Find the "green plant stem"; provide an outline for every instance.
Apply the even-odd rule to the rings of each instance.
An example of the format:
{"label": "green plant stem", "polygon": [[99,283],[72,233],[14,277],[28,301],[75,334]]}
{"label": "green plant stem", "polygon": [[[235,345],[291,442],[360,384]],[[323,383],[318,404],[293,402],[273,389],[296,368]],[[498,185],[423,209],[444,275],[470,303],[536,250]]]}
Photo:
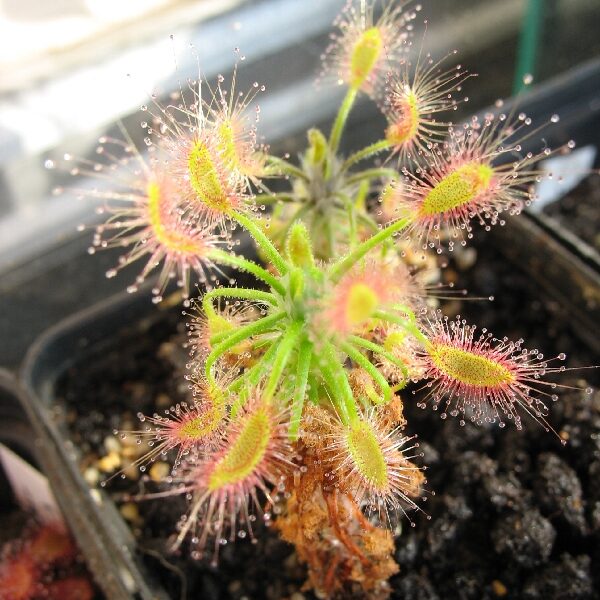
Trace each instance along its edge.
{"label": "green plant stem", "polygon": [[367,180],[363,180],[360,185],[354,201],[354,208],[358,211],[366,212],[366,200],[369,192],[370,186],[369,182]]}
{"label": "green plant stem", "polygon": [[406,218],[397,221],[386,227],[358,246],[330,268],[329,274],[331,279],[335,283],[353,266],[371,250],[403,229],[410,223],[410,219]]}
{"label": "green plant stem", "polygon": [[414,322],[395,315],[390,314],[384,311],[376,311],[373,316],[376,318],[396,324],[400,326],[409,333],[427,349],[431,346],[431,342],[427,338],[420,330]]}
{"label": "green plant stem", "polygon": [[213,249],[210,253],[209,257],[216,262],[223,264],[227,264],[236,268],[239,270],[248,272],[254,275],[256,278],[261,280],[282,295],[285,295],[285,289],[278,279],[266,270],[254,262],[243,258],[234,254],[217,249]]}
{"label": "green plant stem", "polygon": [[341,417],[345,424],[351,424],[356,422],[359,418],[354,396],[349,384],[346,371],[338,358],[335,348],[331,344],[326,343],[323,348],[323,352],[320,358],[320,369],[327,385],[334,398],[339,399],[339,406],[342,412]]}
{"label": "green plant stem", "polygon": [[270,155],[268,158],[268,162],[273,166],[279,168],[282,174],[293,176],[307,181],[308,177],[302,170],[283,159]]}
{"label": "green plant stem", "polygon": [[377,384],[382,392],[383,400],[382,404],[390,401],[392,394],[390,387],[386,380],[380,372],[362,353],[347,342],[343,342],[340,347],[354,362],[366,371]]}
{"label": "green plant stem", "polygon": [[[346,122],[357,96],[358,88],[350,88],[347,92],[345,97],[339,109],[330,134],[329,143],[329,147],[332,155],[336,154],[338,150],[341,138]],[[328,171],[327,176],[330,176],[330,161],[328,161]]]}
{"label": "green plant stem", "polygon": [[234,419],[245,403],[251,390],[256,387],[262,377],[269,367],[275,355],[278,345],[277,343],[279,338],[277,338],[271,343],[266,351],[251,368],[247,369],[244,373],[235,379],[227,388],[228,394],[235,394],[234,401],[231,403],[230,414]]}
{"label": "green plant stem", "polygon": [[294,396],[292,402],[292,408],[289,429],[289,436],[292,441],[296,441],[298,437],[298,433],[305,401],[307,385],[313,349],[313,344],[305,338],[300,345],[297,364],[295,386]]}
{"label": "green plant stem", "polygon": [[263,394],[263,401],[267,403],[271,402],[281,378],[290,356],[298,339],[303,324],[299,322],[294,322],[287,330],[278,343],[273,364],[269,378]]}
{"label": "green plant stem", "polygon": [[[309,372],[308,378],[308,382],[307,393],[309,401],[315,405],[319,405],[319,383],[317,379],[313,373]],[[315,363],[314,362],[314,354],[311,362]]]}
{"label": "green plant stem", "polygon": [[232,324],[232,328],[226,331],[221,332],[211,337],[209,341],[211,346],[213,347],[222,342],[226,339],[231,335],[237,331],[236,326]]}
{"label": "green plant stem", "polygon": [[355,164],[374,155],[391,147],[392,145],[388,140],[384,139],[371,144],[349,156],[342,165],[341,169],[342,173]]}
{"label": "green plant stem", "polygon": [[215,298],[221,297],[247,299],[259,302],[270,304],[276,306],[278,302],[276,296],[268,292],[243,288],[218,288],[212,290],[204,295],[202,301],[202,306],[205,313],[208,317],[216,316],[216,312],[212,303]]}
{"label": "green plant stem", "polygon": [[264,372],[267,370],[272,361],[277,349],[277,341],[271,343],[269,348],[256,364],[249,369],[228,386],[227,391],[232,394],[237,393],[236,399],[233,403],[231,409],[231,414],[234,418],[245,401],[247,394],[245,390],[241,390],[242,386],[246,385],[251,388],[257,385]]}
{"label": "green plant stem", "polygon": [[387,168],[372,168],[361,171],[351,176],[347,179],[347,184],[349,185],[360,182],[366,180],[377,178],[384,178],[397,179],[399,176],[398,172],[393,169]]}
{"label": "green plant stem", "polygon": [[226,352],[241,342],[255,335],[261,334],[272,329],[274,325],[280,321],[285,317],[285,313],[281,312],[263,318],[255,322],[253,322],[235,331],[233,334],[213,348],[206,360],[205,367],[205,373],[207,380],[211,383],[216,383],[212,372],[212,368],[216,361]]}
{"label": "green plant stem", "polygon": [[351,335],[348,339],[349,342],[355,345],[363,348],[381,356],[401,369],[405,380],[408,380],[408,370],[404,362],[393,355],[393,354],[386,350],[381,346],[358,336]]}
{"label": "green plant stem", "polygon": [[345,401],[337,386],[336,378],[335,375],[328,364],[319,364],[319,370],[320,374],[331,401],[339,413],[340,420],[347,425],[350,423],[350,418]]}
{"label": "green plant stem", "polygon": [[250,218],[240,213],[234,211],[229,215],[234,219],[243,227],[247,230],[266,255],[268,259],[282,275],[288,272],[288,265],[275,247],[258,225]]}
{"label": "green plant stem", "polygon": [[239,325],[232,325],[232,328],[217,334],[211,337],[209,341],[212,347],[214,347],[220,343],[226,340],[230,336],[239,331]]}

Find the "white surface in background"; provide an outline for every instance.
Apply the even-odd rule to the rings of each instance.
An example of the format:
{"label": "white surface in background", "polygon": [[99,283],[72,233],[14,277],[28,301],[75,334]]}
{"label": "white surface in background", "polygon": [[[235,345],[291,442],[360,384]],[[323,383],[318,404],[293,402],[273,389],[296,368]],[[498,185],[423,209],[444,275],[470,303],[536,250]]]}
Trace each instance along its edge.
{"label": "white surface in background", "polygon": [[529,208],[530,212],[539,213],[547,205],[557,200],[574,188],[589,175],[595,160],[597,150],[595,146],[589,145],[572,151],[567,155],[553,157],[540,162],[540,169],[547,174],[552,174],[551,179],[547,176],[543,178],[541,182],[537,183],[535,191],[536,199]]}
{"label": "white surface in background", "polygon": [[[142,103],[147,103],[150,92],[176,88],[176,81],[199,76],[196,54],[201,57],[204,77],[210,78],[222,70],[230,70],[235,59],[233,49],[238,47],[247,52],[252,51],[251,59],[256,60],[328,28],[339,8],[340,0],[326,0],[317,6],[304,0],[271,0],[223,15],[212,22],[200,23],[187,20],[142,42],[118,48],[115,42],[112,54],[58,77],[0,100],[0,130],[18,133],[18,143],[3,152],[0,138],[0,161],[3,154],[13,160],[23,154],[30,155],[45,151],[57,145],[66,138],[98,129],[139,108]],[[241,0],[211,0],[206,6],[218,4],[223,11],[239,4]],[[169,33],[174,33],[174,43],[169,38]],[[194,54],[190,50],[190,44],[194,44]],[[132,73],[131,80],[125,76]]]}
{"label": "white surface in background", "polygon": [[11,450],[0,443],[0,460],[17,501],[22,509],[33,513],[41,521],[47,523],[59,523],[64,525],[62,515],[50,488],[47,478]]}
{"label": "white surface in background", "polygon": [[133,20],[142,19],[148,14],[170,5],[176,4],[182,0],[6,0],[0,1],[0,72],[25,60],[29,60],[43,53],[55,53]]}

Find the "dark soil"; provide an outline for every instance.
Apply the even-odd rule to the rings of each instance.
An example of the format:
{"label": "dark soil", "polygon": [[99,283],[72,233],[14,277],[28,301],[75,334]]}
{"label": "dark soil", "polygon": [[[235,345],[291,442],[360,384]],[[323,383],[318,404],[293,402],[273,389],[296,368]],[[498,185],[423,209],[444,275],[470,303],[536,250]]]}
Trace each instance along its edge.
{"label": "dark soil", "polygon": [[[569,442],[566,447],[534,421],[524,417],[524,431],[479,428],[450,419],[442,422],[434,412],[417,409],[415,397],[408,392],[405,403],[410,432],[419,433],[428,469],[428,489],[436,493],[423,506],[433,519],[417,518],[417,528],[407,527],[398,539],[396,556],[402,572],[392,580],[394,599],[481,599],[485,598],[576,599],[600,597],[600,417],[600,397],[577,389],[560,393],[560,400],[551,406],[550,422]],[[183,360],[170,342],[183,336],[182,319],[177,311],[163,317],[142,336],[136,331],[116,337],[114,345],[68,371],[58,384],[58,396],[68,404],[71,433],[88,463],[103,452],[103,439],[121,424],[124,405],[131,415],[154,412],[158,399],[181,400],[186,384],[172,374]],[[182,556],[166,555],[170,569],[155,554],[164,552],[175,523],[186,507],[183,500],[141,502],[139,509],[144,523],[134,528],[144,560],[174,599],[263,598],[303,598],[299,593],[304,577],[292,549],[268,531],[258,531],[256,546],[246,540],[223,548],[218,570]],[[495,296],[495,302],[455,301],[445,308],[450,314],[459,311],[469,320],[499,335],[527,339],[527,347],[543,349],[548,357],[565,351],[569,356],[567,367],[599,362],[577,340],[569,327],[567,310],[533,289],[529,277],[516,269],[492,248],[480,247],[474,268],[461,272],[453,258],[445,276],[476,296]],[[584,389],[593,371],[564,372],[560,380]],[[117,499],[122,492],[137,492],[140,484],[114,479],[107,489]]]}
{"label": "dark soil", "polygon": [[560,225],[574,234],[600,253],[600,179],[597,175],[588,177],[574,189],[559,200],[545,206],[543,212],[557,221]]}
{"label": "dark soil", "polygon": [[[424,506],[433,519],[420,518],[415,530],[408,530],[398,541],[397,559],[402,571],[393,581],[394,597],[405,599],[478,599],[488,598],[575,599],[600,598],[600,488],[597,477],[600,472],[600,392],[586,393],[586,379],[596,381],[594,371],[565,372],[557,381],[581,388],[559,392],[560,400],[552,404],[550,422],[567,444],[564,448],[556,436],[546,432],[532,419],[523,419],[524,430],[462,426],[456,421],[441,422],[432,412],[416,409],[413,402],[405,402],[410,431],[418,433],[424,450],[429,489],[436,493]],[[493,248],[479,248],[477,264],[470,272],[458,275],[457,280],[475,295],[495,295],[493,304],[465,302],[460,312],[470,321],[487,328],[499,336],[524,337],[529,348],[542,348],[548,357],[567,351],[569,367],[597,362],[569,330],[568,311],[551,300],[534,295],[528,276],[504,261]]]}

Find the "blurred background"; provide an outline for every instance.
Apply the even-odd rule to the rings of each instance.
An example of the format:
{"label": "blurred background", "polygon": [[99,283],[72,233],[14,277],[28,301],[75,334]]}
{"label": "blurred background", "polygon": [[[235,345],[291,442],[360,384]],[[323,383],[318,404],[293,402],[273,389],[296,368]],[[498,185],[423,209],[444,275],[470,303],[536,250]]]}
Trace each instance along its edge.
{"label": "blurred background", "polygon": [[[275,151],[295,153],[303,144],[302,130],[317,123],[326,127],[344,91],[332,85],[314,86],[333,20],[345,3],[339,0],[0,0],[0,364],[15,367],[25,347],[42,329],[74,310],[124,288],[128,274],[108,281],[102,275],[116,258],[109,253],[86,257],[91,233],[76,231],[77,224],[95,222],[93,203],[59,191],[65,185],[86,186],[62,171],[45,169],[67,153],[92,157],[99,136],[119,131],[114,124],[121,121],[143,148],[140,106],[148,102],[152,93],[165,100],[181,83],[202,73],[210,82],[220,73],[229,77],[236,59],[236,46],[246,58],[239,69],[239,89],[246,89],[256,80],[267,87],[260,99],[261,110],[260,135]],[[424,47],[438,58],[456,47],[460,63],[480,76],[464,87],[470,101],[461,108],[463,117],[521,91],[524,75],[533,75],[533,88],[593,63],[600,57],[600,5],[596,0],[424,0],[419,27],[425,17],[429,22]],[[347,143],[377,136],[378,113],[374,104],[365,99],[353,116]]]}

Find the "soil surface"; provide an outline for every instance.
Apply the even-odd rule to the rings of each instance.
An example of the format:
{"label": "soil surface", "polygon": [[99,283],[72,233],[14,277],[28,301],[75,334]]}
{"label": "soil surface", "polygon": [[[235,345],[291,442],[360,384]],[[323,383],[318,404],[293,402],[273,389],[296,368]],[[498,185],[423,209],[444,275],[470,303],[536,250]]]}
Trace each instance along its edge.
{"label": "soil surface", "polygon": [[[405,527],[397,542],[396,557],[402,572],[392,580],[393,598],[406,599],[582,599],[600,596],[600,394],[584,393],[594,371],[566,371],[558,380],[581,389],[557,391],[561,398],[551,406],[550,422],[568,443],[563,447],[555,434],[547,433],[532,419],[524,418],[524,430],[477,428],[468,424],[461,428],[457,420],[441,421],[435,412],[416,409],[416,397],[409,392],[404,395],[409,432],[419,434],[428,471],[428,490],[436,492],[423,506],[433,519],[416,516],[416,528]],[[176,310],[161,319],[143,335],[130,331],[115,339],[115,344],[68,371],[58,383],[58,398],[67,404],[71,435],[83,452],[82,471],[105,453],[106,438],[139,411],[149,414],[185,397],[185,381],[173,375],[186,360],[175,342],[184,335],[181,314]],[[139,502],[139,517],[131,521],[144,561],[174,599],[313,598],[300,590],[305,576],[291,547],[277,539],[274,533],[259,530],[255,546],[245,540],[223,547],[218,569],[164,552],[178,518],[185,510],[184,499]],[[548,298],[537,296],[528,278],[490,247],[480,244],[452,257],[444,276],[477,297],[495,296],[495,302],[455,300],[446,304],[445,313],[459,313],[498,336],[527,339],[526,347],[543,349],[547,357],[566,351],[568,368],[599,362],[577,340],[569,328],[568,311]],[[136,493],[143,484],[116,478],[106,487],[116,500],[123,492]],[[146,480],[144,490],[160,489]]]}
{"label": "soil surface", "polygon": [[[467,425],[462,428],[456,420],[441,421],[433,412],[419,410],[408,398],[405,403],[409,431],[419,434],[427,468],[428,488],[436,493],[424,506],[433,519],[418,518],[416,529],[407,529],[398,540],[396,557],[402,571],[392,582],[395,598],[410,600],[507,598],[550,599],[600,598],[600,489],[597,476],[600,471],[600,393],[587,394],[588,379],[596,383],[594,371],[566,371],[555,381],[581,389],[558,390],[559,401],[550,405],[550,423],[568,443],[564,447],[554,434],[545,432],[533,419],[524,418],[522,432],[508,425],[504,430]],[[567,352],[567,367],[593,364],[594,359],[569,330],[568,311],[548,298],[537,297],[528,277],[508,263],[492,248],[480,245],[474,267],[461,273],[457,268],[456,282],[475,296],[495,296],[493,303],[463,301],[461,306],[444,306],[449,315],[457,310],[469,321],[512,339],[525,338],[528,347],[543,349],[547,357]],[[445,273],[453,279],[453,269],[465,264],[464,257],[457,256]]]}
{"label": "soil surface", "polygon": [[544,207],[543,212],[557,221],[562,226],[600,253],[600,177],[596,175],[587,178],[575,188],[558,201],[549,204]]}

